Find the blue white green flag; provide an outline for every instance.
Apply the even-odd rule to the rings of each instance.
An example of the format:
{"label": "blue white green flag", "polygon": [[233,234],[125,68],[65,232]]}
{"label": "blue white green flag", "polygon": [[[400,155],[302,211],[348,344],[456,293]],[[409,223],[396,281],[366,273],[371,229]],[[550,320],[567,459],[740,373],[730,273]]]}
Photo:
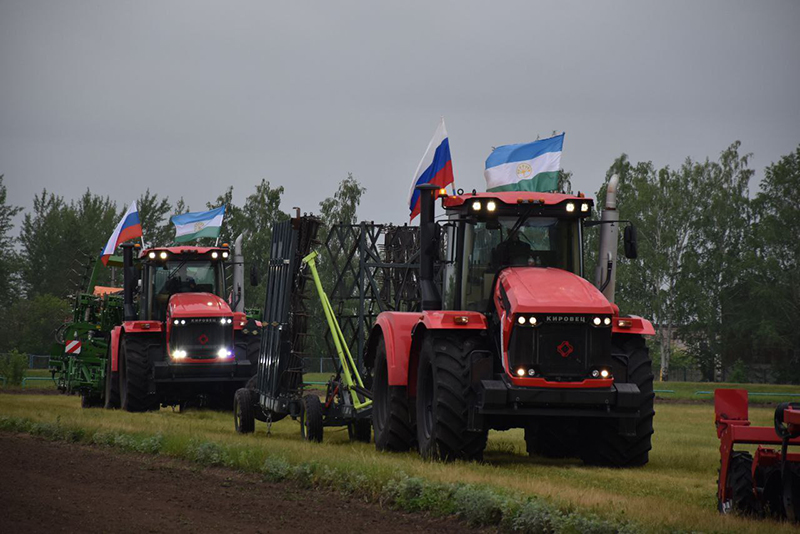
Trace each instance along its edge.
{"label": "blue white green flag", "polygon": [[225,205],[212,210],[201,212],[192,212],[173,216],[171,220],[175,224],[176,232],[176,242],[181,243],[186,242],[203,237],[218,238],[220,234],[225,211]]}
{"label": "blue white green flag", "polygon": [[504,145],[496,148],[486,160],[485,176],[488,192],[515,191],[524,191],[545,192],[557,190],[558,184],[558,177],[564,138],[563,134],[525,144]]}

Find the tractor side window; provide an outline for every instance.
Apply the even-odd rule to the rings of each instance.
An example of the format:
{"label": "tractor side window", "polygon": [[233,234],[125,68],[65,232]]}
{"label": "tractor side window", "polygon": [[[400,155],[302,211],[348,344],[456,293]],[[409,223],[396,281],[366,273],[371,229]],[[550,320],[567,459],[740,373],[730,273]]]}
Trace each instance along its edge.
{"label": "tractor side window", "polygon": [[465,289],[463,297],[464,309],[478,311],[485,311],[490,303],[492,284],[497,267],[497,263],[494,258],[494,251],[501,242],[501,237],[499,229],[488,229],[486,223],[480,222],[473,225],[468,225],[464,243],[466,272],[464,276],[464,283]]}

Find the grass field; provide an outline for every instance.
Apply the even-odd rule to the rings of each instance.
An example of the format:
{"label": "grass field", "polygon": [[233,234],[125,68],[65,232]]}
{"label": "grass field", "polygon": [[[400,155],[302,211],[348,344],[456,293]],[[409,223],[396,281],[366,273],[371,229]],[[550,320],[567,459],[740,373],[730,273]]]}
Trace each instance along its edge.
{"label": "grass field", "polygon": [[750,398],[751,404],[775,404],[781,402],[795,401],[800,403],[800,386],[792,385],[757,384],[714,383],[702,382],[656,382],[654,386],[657,392],[657,397],[665,399],[680,399],[684,400],[713,401],[713,390],[719,388],[730,388],[745,389],[751,393]]}
{"label": "grass field", "polygon": [[[713,426],[713,406],[709,404],[657,404],[656,429],[650,463],[643,469],[619,470],[583,467],[578,461],[558,461],[526,457],[522,431],[491,432],[485,464],[442,464],[422,461],[416,454],[378,454],[372,444],[350,443],[345,429],[326,429],[324,444],[301,442],[298,423],[286,419],[273,425],[271,435],[266,436],[266,425],[258,423],[256,435],[243,436],[234,434],[231,414],[203,411],[178,413],[165,408],[156,413],[134,414],[96,409],[81,411],[77,396],[0,395],[0,414],[84,428],[89,432],[117,431],[146,436],[160,433],[165,437],[162,452],[179,456],[192,440],[204,439],[241,452],[241,469],[257,469],[267,456],[277,456],[292,464],[312,461],[330,468],[360,473],[369,479],[394,477],[399,473],[439,483],[471,483],[520,495],[537,495],[564,509],[582,509],[613,520],[630,520],[653,531],[671,530],[737,532],[793,532],[787,525],[717,515],[715,493],[718,461],[718,443]],[[750,412],[754,424],[771,424],[772,408],[753,407]]]}

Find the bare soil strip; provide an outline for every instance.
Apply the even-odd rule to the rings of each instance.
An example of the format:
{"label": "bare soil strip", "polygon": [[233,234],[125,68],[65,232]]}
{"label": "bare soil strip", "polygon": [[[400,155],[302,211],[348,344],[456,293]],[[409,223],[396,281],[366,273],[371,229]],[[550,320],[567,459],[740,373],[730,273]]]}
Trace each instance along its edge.
{"label": "bare soil strip", "polygon": [[325,491],[305,489],[291,483],[268,483],[257,476],[220,468],[201,468],[187,462],[163,457],[123,453],[90,446],[52,442],[29,436],[0,432],[0,532],[190,532],[275,532],[306,533],[318,531],[327,533],[379,532],[383,534],[417,532],[458,533],[471,530],[464,524],[452,519],[437,519],[390,510]]}

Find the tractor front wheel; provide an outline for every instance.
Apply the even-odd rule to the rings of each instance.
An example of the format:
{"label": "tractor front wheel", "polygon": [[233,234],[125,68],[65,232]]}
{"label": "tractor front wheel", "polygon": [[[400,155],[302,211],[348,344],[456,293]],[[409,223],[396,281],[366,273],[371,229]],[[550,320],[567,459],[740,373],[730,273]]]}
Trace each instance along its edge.
{"label": "tractor front wheel", "polygon": [[415,433],[411,421],[407,391],[406,386],[390,386],[388,380],[388,371],[385,342],[382,336],[378,341],[374,358],[373,399],[372,424],[374,431],[375,446],[378,451],[404,452],[412,448],[414,444]]}
{"label": "tractor front wheel", "polygon": [[148,358],[144,341],[134,335],[124,337],[121,344],[120,365],[120,400],[121,408],[129,412],[143,412],[153,410],[158,407],[155,396],[148,393],[148,380],[150,372],[150,362]]}
{"label": "tractor front wheel", "polygon": [[648,463],[653,431],[654,399],[652,363],[643,337],[639,335],[620,335],[612,338],[612,353],[615,381],[635,384],[640,391],[637,402],[638,416],[629,427],[632,431],[629,436],[621,434],[620,429],[624,426],[619,419],[600,419],[587,426],[588,433],[583,440],[581,456],[585,464],[612,467],[633,467],[642,466]]}
{"label": "tractor front wheel", "polygon": [[458,459],[481,461],[487,441],[487,431],[471,432],[467,430],[469,404],[473,395],[470,380],[469,354],[480,345],[480,338],[444,332],[429,332],[423,341],[417,376],[417,437],[420,454],[425,458],[432,458],[450,461]]}

